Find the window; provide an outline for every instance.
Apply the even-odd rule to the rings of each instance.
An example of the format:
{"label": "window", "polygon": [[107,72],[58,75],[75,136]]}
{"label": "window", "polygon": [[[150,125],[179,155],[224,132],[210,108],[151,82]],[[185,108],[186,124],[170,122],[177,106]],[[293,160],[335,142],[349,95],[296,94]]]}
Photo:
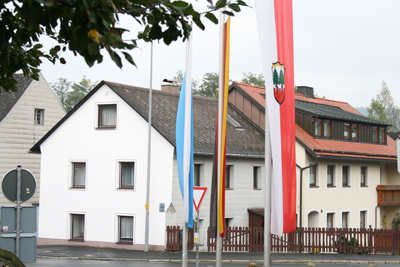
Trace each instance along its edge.
{"label": "window", "polygon": [[358,140],[358,127],[356,125],[352,125],[351,130],[351,139],[354,140]]}
{"label": "window", "polygon": [[349,187],[349,166],[343,166],[342,169],[342,186],[345,187]]}
{"label": "window", "polygon": [[120,162],[120,188],[123,189],[134,189],[134,181],[135,167],[135,163],[133,162]]}
{"label": "window", "polygon": [[253,189],[261,189],[260,184],[261,171],[261,167],[257,166],[253,166]]}
{"label": "window", "polygon": [[366,211],[360,211],[360,228],[362,229],[366,228]]}
{"label": "window", "polygon": [[98,108],[98,127],[101,128],[115,128],[116,126],[117,113],[116,104],[112,104],[110,105],[99,105]]}
{"label": "window", "polygon": [[315,136],[321,136],[321,122],[317,121],[315,121],[314,124],[314,132]]}
{"label": "window", "polygon": [[384,129],[380,129],[379,132],[379,142],[381,143],[385,142],[384,133]]}
{"label": "window", "polygon": [[200,169],[201,165],[199,164],[194,164],[194,178],[193,176],[194,182],[194,186],[201,186],[200,175]]}
{"label": "window", "polygon": [[233,189],[233,185],[231,177],[231,167],[230,165],[226,165],[226,169],[225,182],[225,189]]}
{"label": "window", "polygon": [[330,137],[331,135],[331,133],[330,122],[324,122],[324,129],[323,127],[324,131],[324,137]]}
{"label": "window", "polygon": [[82,241],[84,240],[84,231],[85,219],[85,215],[79,214],[71,214],[71,240],[75,240]]}
{"label": "window", "polygon": [[85,188],[86,168],[86,163],[84,162],[79,163],[75,162],[76,163],[72,163],[73,171],[72,187],[75,188]]}
{"label": "window", "polygon": [[316,167],[315,165],[309,168],[309,179],[310,187],[314,186],[314,188],[317,184],[316,183]]}
{"label": "window", "polygon": [[342,212],[342,228],[348,228],[348,224],[349,212]]}
{"label": "window", "polygon": [[378,129],[374,128],[372,134],[372,140],[373,142],[377,142],[378,141],[377,136],[378,138],[377,130]]}
{"label": "window", "polygon": [[367,167],[365,166],[361,166],[360,171],[360,186],[362,187],[366,187],[367,185]]}
{"label": "window", "polygon": [[334,213],[327,213],[327,229],[330,229],[334,227]]}
{"label": "window", "polygon": [[34,124],[37,125],[43,125],[44,123],[44,109],[35,109],[34,118]]}
{"label": "window", "polygon": [[119,242],[124,243],[133,243],[133,216],[118,216],[119,222]]}
{"label": "window", "polygon": [[349,139],[350,133],[350,126],[347,124],[345,124],[344,127],[344,139]]}
{"label": "window", "polygon": [[231,226],[230,223],[231,225],[231,218],[225,218],[225,227],[227,228]]}
{"label": "window", "polygon": [[327,186],[329,187],[333,187],[335,185],[334,180],[334,167],[336,166],[332,165],[327,165]]}

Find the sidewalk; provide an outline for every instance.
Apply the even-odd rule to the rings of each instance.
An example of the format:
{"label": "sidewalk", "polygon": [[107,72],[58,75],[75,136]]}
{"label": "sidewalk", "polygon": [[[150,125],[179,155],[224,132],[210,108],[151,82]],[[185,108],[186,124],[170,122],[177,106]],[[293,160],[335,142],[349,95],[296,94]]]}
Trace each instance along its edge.
{"label": "sidewalk", "polygon": [[[46,258],[53,259],[57,258],[68,259],[75,259],[119,261],[141,261],[164,262],[178,262],[182,260],[182,256],[181,252],[164,252],[152,251],[148,252],[128,250],[123,250],[107,248],[79,247],[80,246],[37,246],[37,258]],[[377,255],[338,254],[333,253],[327,254],[317,253],[315,254],[303,253],[271,253],[272,263],[307,263],[311,261],[315,263],[325,263],[338,264],[342,263],[359,264],[400,264],[400,255],[376,254]],[[258,262],[263,262],[263,252],[222,252],[222,258],[223,262],[234,262],[239,263]],[[199,257],[201,262],[211,262],[215,261],[215,252],[201,252]],[[189,252],[188,258],[189,262],[195,261],[196,257],[195,252]]]}

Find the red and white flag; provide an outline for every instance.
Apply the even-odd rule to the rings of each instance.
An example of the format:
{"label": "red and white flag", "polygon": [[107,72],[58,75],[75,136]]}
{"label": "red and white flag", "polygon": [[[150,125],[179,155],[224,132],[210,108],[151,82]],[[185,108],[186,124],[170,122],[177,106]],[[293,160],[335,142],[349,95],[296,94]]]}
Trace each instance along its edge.
{"label": "red and white flag", "polygon": [[[270,142],[273,162],[273,172],[271,192],[271,233],[281,235],[284,233],[295,231],[296,227],[296,172],[295,149],[295,122],[294,89],[293,32],[292,7],[292,0],[255,0],[255,6],[264,74],[266,90],[265,94],[268,120],[269,120],[270,139],[265,142]],[[267,154],[265,160],[270,160]],[[267,174],[271,170],[266,170]]]}

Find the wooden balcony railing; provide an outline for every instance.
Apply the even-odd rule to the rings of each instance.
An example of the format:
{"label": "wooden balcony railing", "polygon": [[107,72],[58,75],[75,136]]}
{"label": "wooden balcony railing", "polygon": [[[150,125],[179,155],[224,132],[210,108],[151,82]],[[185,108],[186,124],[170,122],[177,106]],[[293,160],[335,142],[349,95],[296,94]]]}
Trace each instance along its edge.
{"label": "wooden balcony railing", "polygon": [[378,185],[376,189],[377,190],[378,198],[377,196],[378,202],[378,206],[387,206],[400,205],[400,185]]}

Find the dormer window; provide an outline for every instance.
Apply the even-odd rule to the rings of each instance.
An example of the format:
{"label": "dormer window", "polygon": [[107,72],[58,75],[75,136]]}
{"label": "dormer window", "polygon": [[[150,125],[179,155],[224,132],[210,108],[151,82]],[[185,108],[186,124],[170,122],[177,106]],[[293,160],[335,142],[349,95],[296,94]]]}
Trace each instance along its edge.
{"label": "dormer window", "polygon": [[351,139],[354,140],[358,140],[358,129],[357,125],[352,125],[351,130]]}
{"label": "dormer window", "polygon": [[350,136],[350,126],[347,124],[345,124],[344,127],[344,137],[345,141],[346,139],[348,140]]}
{"label": "dormer window", "polygon": [[385,142],[384,133],[384,129],[380,129],[379,132],[379,143],[384,143]]}
{"label": "dormer window", "polygon": [[372,135],[372,142],[377,142],[378,141],[378,137],[377,128],[373,128]]}
{"label": "dormer window", "polygon": [[323,126],[324,131],[323,133],[324,135],[322,136],[327,137],[329,138],[331,135],[331,127],[330,122],[324,122],[324,128]]}
{"label": "dormer window", "polygon": [[321,136],[321,122],[319,121],[315,121],[314,124],[314,132],[315,136]]}

